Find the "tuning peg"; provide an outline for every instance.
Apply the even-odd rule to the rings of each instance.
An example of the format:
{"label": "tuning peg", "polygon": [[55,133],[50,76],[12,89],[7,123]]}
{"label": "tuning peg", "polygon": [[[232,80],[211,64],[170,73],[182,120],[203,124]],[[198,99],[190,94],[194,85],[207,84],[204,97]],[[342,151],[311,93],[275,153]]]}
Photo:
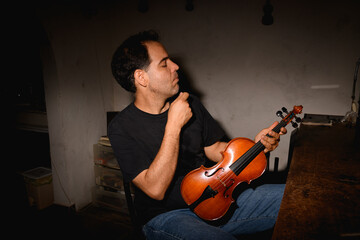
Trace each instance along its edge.
{"label": "tuning peg", "polygon": [[299,123],[303,120],[302,119],[298,117],[295,117],[296,122]]}
{"label": "tuning peg", "polygon": [[282,111],[287,114],[288,114],[288,112],[286,108],[284,107],[282,107]]}
{"label": "tuning peg", "polygon": [[278,117],[284,118],[284,117],[281,111],[277,111],[276,114]]}
{"label": "tuning peg", "polygon": [[292,121],[291,122],[292,126],[295,128],[299,127],[298,126],[298,124]]}

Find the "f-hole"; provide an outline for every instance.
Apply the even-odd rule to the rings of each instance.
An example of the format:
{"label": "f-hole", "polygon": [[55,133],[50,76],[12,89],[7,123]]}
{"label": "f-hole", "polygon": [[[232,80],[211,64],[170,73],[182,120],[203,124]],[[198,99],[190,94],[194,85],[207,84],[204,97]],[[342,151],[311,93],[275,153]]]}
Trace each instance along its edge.
{"label": "f-hole", "polygon": [[216,171],[209,175],[208,176],[208,171],[205,171],[204,175],[207,177],[211,177],[212,176],[217,172],[220,170],[224,171],[224,169],[222,168],[218,168]]}

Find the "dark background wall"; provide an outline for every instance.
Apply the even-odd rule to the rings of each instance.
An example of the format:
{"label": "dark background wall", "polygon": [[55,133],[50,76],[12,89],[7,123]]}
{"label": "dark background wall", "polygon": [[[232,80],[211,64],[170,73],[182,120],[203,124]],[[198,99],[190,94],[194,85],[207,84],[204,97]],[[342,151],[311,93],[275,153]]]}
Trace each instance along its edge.
{"label": "dark background wall", "polygon": [[[18,67],[9,68],[12,73],[11,77],[16,91],[9,93],[19,109],[32,113],[32,117],[21,120],[26,122],[37,117],[46,110],[46,118],[30,124],[48,130],[51,161],[54,176],[55,200],[58,204],[69,205],[75,204],[79,209],[91,201],[91,188],[94,184],[92,154],[92,144],[96,143],[99,137],[106,134],[106,111],[119,111],[131,102],[132,96],[118,86],[111,75],[110,63],[113,52],[122,41],[131,34],[150,28],[158,30],[170,55],[180,66],[182,87],[198,95],[215,119],[219,121],[230,137],[242,136],[253,138],[258,131],[278,119],[274,113],[284,106],[291,110],[294,105],[303,104],[305,113],[343,115],[350,110],[352,88],[355,63],[360,56],[360,2],[355,0],[335,1],[284,1],[272,0],[274,23],[268,26],[262,24],[264,0],[193,1],[194,8],[191,12],[185,9],[186,1],[148,1],[148,9],[145,13],[138,10],[139,1],[94,1],[41,1],[12,6],[6,23],[11,31],[8,38],[11,42],[9,62]],[[271,162],[275,156],[280,158],[280,169],[286,168],[290,134],[283,137],[279,148],[271,154]],[[30,101],[32,107],[24,107]],[[355,95],[359,97],[359,87]]]}

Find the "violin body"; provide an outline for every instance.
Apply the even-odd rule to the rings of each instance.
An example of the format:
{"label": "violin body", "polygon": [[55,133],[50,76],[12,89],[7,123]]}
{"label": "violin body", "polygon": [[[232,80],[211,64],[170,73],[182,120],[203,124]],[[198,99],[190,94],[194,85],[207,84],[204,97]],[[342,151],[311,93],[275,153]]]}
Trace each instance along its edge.
{"label": "violin body", "polygon": [[[185,201],[199,217],[205,220],[216,220],[224,216],[234,200],[232,196],[233,191],[239,183],[245,182],[249,183],[253,180],[261,176],[265,170],[267,162],[264,152],[262,152],[253,159],[241,173],[237,176],[229,167],[255,144],[252,140],[245,138],[236,138],[230,141],[222,154],[223,159],[211,168],[206,168],[203,166],[188,173],[182,182],[181,187],[181,193]],[[207,198],[196,205],[196,201],[202,197],[209,185],[211,189],[208,196],[202,198]],[[191,207],[195,202],[196,206]]]}
{"label": "violin body", "polygon": [[[249,184],[253,180],[261,176],[265,171],[267,164],[266,157],[264,151],[265,147],[259,140],[256,144],[252,140],[245,138],[235,138],[229,142],[222,154],[222,160],[210,168],[201,167],[190,172],[183,178],[181,185],[181,193],[184,200],[188,205],[190,209],[196,213],[202,219],[211,221],[219,219],[224,216],[234,201],[232,194],[234,190],[240,183],[245,182]],[[289,114],[285,108],[281,108],[288,114],[284,118],[279,110],[276,114],[283,119],[272,131],[279,133],[281,128],[286,126],[290,121],[295,129],[298,125],[291,120],[295,118],[297,122],[301,122],[300,118],[295,117],[295,115],[301,113],[303,106],[295,106]]]}

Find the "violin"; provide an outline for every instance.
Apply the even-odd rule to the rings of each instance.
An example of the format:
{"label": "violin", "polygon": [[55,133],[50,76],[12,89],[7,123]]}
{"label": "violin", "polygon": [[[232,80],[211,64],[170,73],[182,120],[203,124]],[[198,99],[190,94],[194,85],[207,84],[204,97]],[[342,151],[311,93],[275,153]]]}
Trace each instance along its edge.
{"label": "violin", "polygon": [[[266,157],[264,152],[265,146],[259,141],[256,143],[248,138],[235,138],[230,141],[222,153],[222,160],[210,168],[201,167],[190,172],[183,178],[181,185],[181,195],[191,210],[201,218],[210,221],[217,220],[224,216],[234,201],[232,194],[234,190],[240,183],[245,182],[249,184],[253,180],[259,177],[264,173],[267,163]],[[301,118],[295,116],[301,113],[303,106],[294,106],[293,110],[289,112],[284,108],[275,114],[283,119],[272,130],[278,134],[281,128],[291,122],[294,128],[298,127],[297,122],[301,122]],[[282,114],[284,112],[288,114],[284,118]],[[294,117],[296,122],[293,122]]]}

